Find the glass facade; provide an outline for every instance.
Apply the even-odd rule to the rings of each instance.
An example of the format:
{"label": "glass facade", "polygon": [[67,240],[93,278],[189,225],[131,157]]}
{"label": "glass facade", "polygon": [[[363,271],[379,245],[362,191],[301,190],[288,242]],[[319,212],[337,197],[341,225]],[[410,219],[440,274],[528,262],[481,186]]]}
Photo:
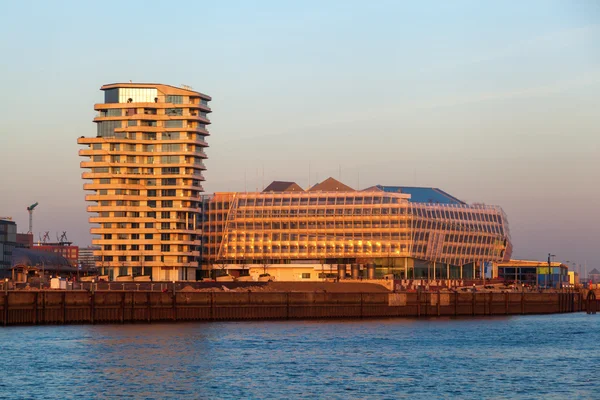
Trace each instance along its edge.
{"label": "glass facade", "polygon": [[[511,248],[506,217],[499,207],[477,205],[412,203],[406,194],[375,191],[331,192],[261,193],[219,193],[204,199],[203,246],[203,261],[206,268],[215,263],[288,263],[294,260],[312,260],[318,263],[374,263],[392,268],[404,265],[406,259],[437,263],[447,274],[451,267],[484,262],[508,260],[510,256]],[[416,271],[428,270],[428,266],[416,261],[412,264]]]}
{"label": "glass facade", "polygon": [[0,277],[10,277],[10,269],[12,265],[12,254],[17,243],[17,229],[15,221],[5,220],[0,220]]}
{"label": "glass facade", "polygon": [[105,103],[154,103],[158,97],[158,90],[155,88],[113,88],[111,89],[105,90]]}
{"label": "glass facade", "polygon": [[[97,123],[97,135],[101,137],[108,137],[106,138],[116,137],[115,130],[122,127],[122,121],[102,121]],[[120,137],[125,137],[125,133],[120,131]]]}
{"label": "glass facade", "polygon": [[557,262],[553,262],[550,268],[547,263],[532,261],[512,261],[508,263],[498,265],[498,277],[509,283],[523,284],[534,287],[536,286],[548,288],[560,288],[569,283],[568,270],[567,266]]}

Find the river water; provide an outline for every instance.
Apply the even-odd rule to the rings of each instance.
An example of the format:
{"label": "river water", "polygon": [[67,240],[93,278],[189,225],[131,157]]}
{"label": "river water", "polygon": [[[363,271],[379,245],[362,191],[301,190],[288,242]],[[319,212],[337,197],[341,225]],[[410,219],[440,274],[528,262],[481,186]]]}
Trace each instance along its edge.
{"label": "river water", "polygon": [[384,398],[545,398],[600,398],[600,316],[578,314],[474,318],[397,319],[155,324],[147,325],[49,326],[14,327],[0,328],[0,398],[181,398],[319,398],[323,399]]}

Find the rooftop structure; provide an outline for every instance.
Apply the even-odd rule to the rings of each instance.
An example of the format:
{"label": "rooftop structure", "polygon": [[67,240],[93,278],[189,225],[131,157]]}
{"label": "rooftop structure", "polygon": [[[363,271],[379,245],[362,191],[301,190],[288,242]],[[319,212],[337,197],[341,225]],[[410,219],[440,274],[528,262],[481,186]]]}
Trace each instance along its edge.
{"label": "rooftop structure", "polygon": [[411,195],[410,202],[427,203],[454,204],[461,205],[465,205],[466,203],[447,193],[437,188],[416,187],[402,186],[389,186],[377,185],[376,187],[386,192],[393,193],[405,193]]}
{"label": "rooftop structure", "polygon": [[304,191],[299,185],[294,182],[273,181],[272,183],[263,190],[263,192],[291,192]]}
{"label": "rooftop structure", "polygon": [[80,164],[86,171],[81,176],[85,180],[84,189],[92,192],[85,197],[91,204],[88,209],[92,226],[93,244],[100,248],[94,251],[101,274],[114,278],[125,275],[135,276],[142,275],[151,276],[153,280],[179,280],[194,279],[198,264],[199,228],[198,202],[202,187],[205,153],[208,119],[210,96],[190,89],[152,83],[117,83],[102,86],[105,103],[95,104],[97,132],[95,137],[81,137],[77,143],[86,146],[79,154],[88,159]]}

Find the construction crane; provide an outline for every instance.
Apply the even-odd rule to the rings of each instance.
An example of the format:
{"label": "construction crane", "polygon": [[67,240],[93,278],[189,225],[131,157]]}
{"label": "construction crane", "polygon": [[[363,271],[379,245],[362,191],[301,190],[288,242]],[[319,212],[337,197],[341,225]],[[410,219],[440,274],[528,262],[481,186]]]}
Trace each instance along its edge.
{"label": "construction crane", "polygon": [[29,213],[29,227],[28,234],[32,234],[32,226],[33,214],[33,210],[37,207],[39,203],[37,202],[35,202],[35,203],[28,207],[27,206],[27,210]]}

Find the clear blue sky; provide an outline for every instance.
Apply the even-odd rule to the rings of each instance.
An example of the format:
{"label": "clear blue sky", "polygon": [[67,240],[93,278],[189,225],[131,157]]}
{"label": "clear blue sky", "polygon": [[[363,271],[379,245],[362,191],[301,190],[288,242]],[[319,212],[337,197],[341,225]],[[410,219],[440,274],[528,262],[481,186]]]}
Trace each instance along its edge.
{"label": "clear blue sky", "polygon": [[306,1],[300,2],[268,1],[246,2],[159,1],[14,1],[3,4],[0,20],[0,74],[2,93],[0,97],[0,215],[14,216],[20,231],[27,231],[27,205],[39,200],[34,223],[34,233],[68,231],[69,238],[82,246],[90,243],[76,138],[95,135],[93,104],[103,100],[99,87],[106,83],[129,81],[187,84],[214,97],[206,187],[206,192],[262,188],[263,167],[265,184],[275,179],[294,180],[307,187],[311,165],[311,184],[332,175],[355,187],[377,184],[437,186],[464,200],[501,205],[509,216],[516,258],[543,258],[550,251],[560,260],[600,266],[600,208],[600,2],[594,1],[417,1]]}

